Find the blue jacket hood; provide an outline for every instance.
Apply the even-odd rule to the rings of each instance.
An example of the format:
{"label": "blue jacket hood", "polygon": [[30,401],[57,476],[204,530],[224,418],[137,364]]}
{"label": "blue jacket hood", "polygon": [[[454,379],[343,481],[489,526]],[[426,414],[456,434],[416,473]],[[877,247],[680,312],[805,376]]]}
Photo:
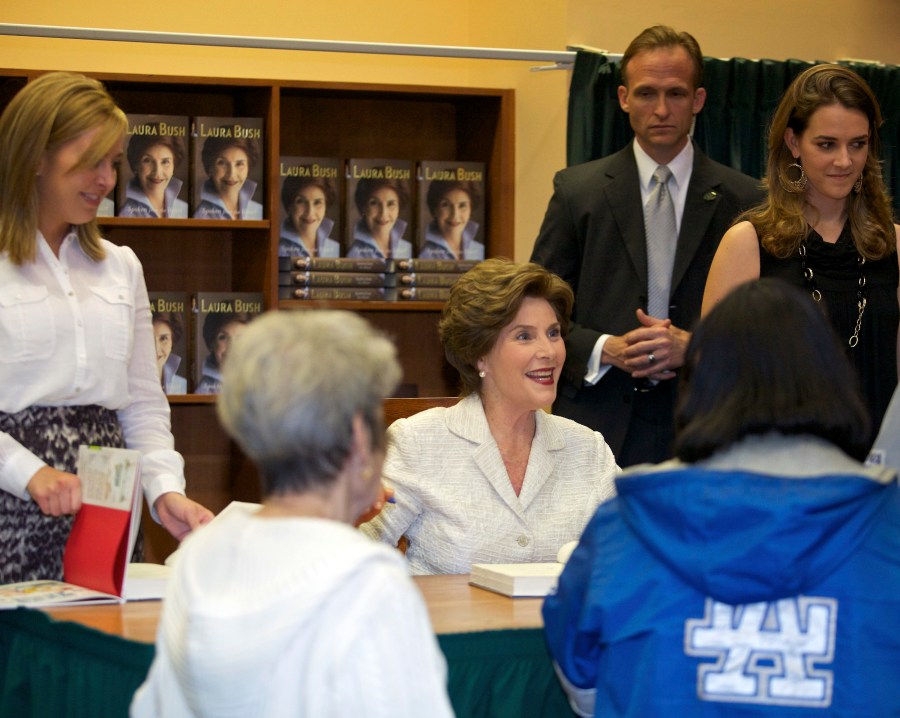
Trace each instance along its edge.
{"label": "blue jacket hood", "polygon": [[673,572],[704,595],[729,604],[771,601],[803,593],[839,568],[863,541],[873,525],[873,520],[890,496],[889,486],[857,475],[840,474],[805,478],[779,478],[750,472],[683,468],[621,477],[616,481],[621,515],[639,540]]}

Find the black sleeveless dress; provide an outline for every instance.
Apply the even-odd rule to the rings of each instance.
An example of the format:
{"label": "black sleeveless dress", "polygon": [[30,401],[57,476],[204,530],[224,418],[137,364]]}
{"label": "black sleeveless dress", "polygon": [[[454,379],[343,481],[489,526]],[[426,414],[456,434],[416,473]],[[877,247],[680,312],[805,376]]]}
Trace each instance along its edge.
{"label": "black sleeveless dress", "polygon": [[[811,229],[807,238],[807,264],[814,272],[816,287],[821,291],[824,308],[859,377],[862,394],[869,409],[873,425],[873,442],[897,383],[897,336],[900,317],[897,294],[899,276],[897,252],[877,261],[867,261],[862,270],[865,277],[867,302],[856,346],[851,348],[848,343],[858,318],[857,291],[860,275],[856,249],[853,244],[848,223],[835,244],[825,243],[817,232]],[[779,278],[799,288],[811,291],[802,273],[801,257],[796,253],[787,259],[777,259],[760,247],[760,276]]]}

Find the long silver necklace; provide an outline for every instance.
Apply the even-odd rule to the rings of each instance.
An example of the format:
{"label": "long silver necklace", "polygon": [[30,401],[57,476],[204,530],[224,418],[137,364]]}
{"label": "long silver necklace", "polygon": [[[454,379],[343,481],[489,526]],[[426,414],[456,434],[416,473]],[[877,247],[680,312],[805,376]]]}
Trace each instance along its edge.
{"label": "long silver necklace", "polygon": [[[867,305],[866,286],[866,279],[864,271],[866,259],[857,253],[857,262],[859,275],[858,279],[857,298],[858,316],[856,320],[854,330],[848,341],[849,348],[857,347],[864,312]],[[821,302],[822,296],[821,290],[817,288],[814,271],[807,263],[807,250],[805,238],[800,241],[798,252],[801,259],[802,272],[813,299],[817,302]]]}

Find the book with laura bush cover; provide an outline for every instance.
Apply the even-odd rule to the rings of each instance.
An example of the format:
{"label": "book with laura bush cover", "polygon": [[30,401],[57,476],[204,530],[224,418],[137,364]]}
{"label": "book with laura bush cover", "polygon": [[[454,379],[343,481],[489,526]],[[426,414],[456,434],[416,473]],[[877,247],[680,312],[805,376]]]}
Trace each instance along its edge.
{"label": "book with laura bush cover", "polygon": [[320,158],[281,156],[279,166],[279,256],[336,258],[340,256],[342,231],[341,212],[342,160],[335,158]]}
{"label": "book with laura bush cover", "polygon": [[221,387],[221,368],[225,362],[232,343],[255,317],[263,312],[263,297],[261,293],[226,292],[222,293],[199,292],[194,295],[192,311],[193,319],[193,366],[194,392],[198,394],[217,394]]}
{"label": "book with laura bush cover", "polygon": [[184,394],[189,393],[188,378],[189,369],[188,336],[190,325],[190,295],[186,292],[149,292],[150,305],[156,353],[157,370],[163,390],[167,395]]}
{"label": "book with laura bush cover", "polygon": [[[370,272],[383,273],[396,271],[396,260],[376,258],[353,258],[343,257],[329,258],[317,257],[313,258],[307,257],[286,257],[282,256],[278,258],[278,271],[328,271],[351,272]],[[402,261],[409,262],[415,261],[411,259]]]}
{"label": "book with laura bush cover", "polygon": [[351,159],[347,161],[345,186],[346,198],[346,256],[368,258],[407,258],[412,256],[414,188],[412,161],[392,159]]}
{"label": "book with laura bush cover", "polygon": [[120,167],[116,192],[117,216],[126,217],[182,219],[188,217],[189,117],[183,116],[144,114],[128,114],[128,129],[125,137],[124,160]]}
{"label": "book with laura bush cover", "polygon": [[279,286],[296,286],[319,287],[327,286],[348,287],[390,287],[397,286],[397,275],[393,273],[363,272],[309,271],[287,271],[279,273]]}
{"label": "book with laura bush cover", "polygon": [[279,286],[279,300],[323,300],[346,301],[392,301],[397,299],[397,289],[392,287],[382,287],[328,286],[323,287],[317,286]]}
{"label": "book with laura bush cover", "polygon": [[463,273],[475,267],[480,262],[477,260],[456,260],[440,259],[415,258],[411,259],[398,260],[395,264],[396,271],[401,272],[429,273],[433,272],[444,273]]}
{"label": "book with laura bush cover", "polygon": [[485,256],[485,164],[477,162],[440,161],[420,161],[417,178],[418,190],[418,211],[417,256],[424,259],[465,260],[483,260]]}
{"label": "book with laura bush cover", "polygon": [[191,138],[192,148],[192,217],[200,219],[263,220],[264,124],[263,118],[229,117],[194,117],[192,124]]}

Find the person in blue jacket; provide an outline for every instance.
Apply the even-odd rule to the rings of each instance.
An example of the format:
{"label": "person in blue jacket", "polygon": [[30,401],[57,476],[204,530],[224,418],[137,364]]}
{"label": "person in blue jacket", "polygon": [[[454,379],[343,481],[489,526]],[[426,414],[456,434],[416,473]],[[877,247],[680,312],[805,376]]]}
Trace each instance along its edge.
{"label": "person in blue jacket", "polygon": [[860,464],[868,449],[869,420],[847,360],[823,314],[803,292],[771,278],[736,287],[701,323],[689,342],[676,413],[676,460],[653,466],[636,467],[617,480],[618,496],[599,507],[562,573],[556,593],[546,599],[543,610],[548,646],[574,710],[581,716],[900,716],[900,683],[895,672],[900,651],[900,497],[895,472]]}

